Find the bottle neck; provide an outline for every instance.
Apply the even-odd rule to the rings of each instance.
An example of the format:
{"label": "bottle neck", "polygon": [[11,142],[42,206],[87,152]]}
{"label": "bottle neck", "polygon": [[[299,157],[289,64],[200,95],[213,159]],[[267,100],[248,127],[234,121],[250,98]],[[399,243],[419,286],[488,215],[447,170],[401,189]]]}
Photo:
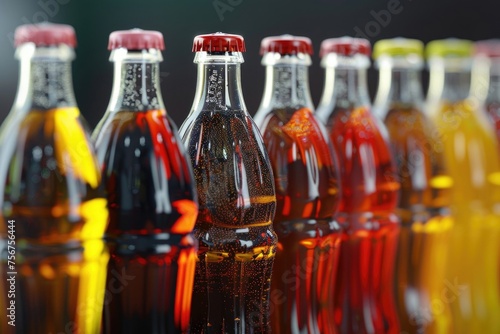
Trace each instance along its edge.
{"label": "bottle neck", "polygon": [[430,73],[428,99],[430,101],[447,101],[452,103],[467,99],[469,97],[471,90],[471,63],[470,59],[450,60],[440,59],[430,60]]}
{"label": "bottle neck", "polygon": [[487,85],[488,89],[486,101],[489,103],[500,103],[500,58],[496,58],[491,60],[489,66],[489,80],[487,83],[483,83],[483,85]]}
{"label": "bottle neck", "polygon": [[367,85],[367,68],[371,65],[368,57],[361,55],[356,55],[352,57],[345,57],[334,54],[329,54],[322,59],[322,64],[325,69],[325,81],[324,88],[319,107],[320,114],[327,113],[339,108],[346,109],[351,109],[362,106],[368,106],[370,103]]}
{"label": "bottle neck", "polygon": [[389,66],[384,66],[379,68],[379,81],[374,106],[384,106],[384,109],[389,109],[391,104],[397,104],[409,106],[419,106],[424,99],[421,84],[421,78],[420,69],[416,68],[393,68]]}
{"label": "bottle neck", "polygon": [[161,52],[155,49],[138,51],[131,51],[124,49],[117,49],[112,52],[110,59],[114,64],[114,80],[112,92],[108,107],[108,111],[112,112],[123,111],[143,111],[160,109],[164,109],[163,99],[161,94],[159,74],[161,69],[159,64],[162,59]]}
{"label": "bottle neck", "polygon": [[331,105],[346,108],[353,108],[355,107],[369,104],[369,100],[366,79],[366,69],[340,68],[326,68],[325,73],[325,84],[322,97],[320,103],[322,105]]}
{"label": "bottle neck", "polygon": [[196,92],[192,109],[192,112],[200,112],[205,110],[216,111],[239,110],[246,110],[241,87],[241,64],[243,60],[241,53],[233,52],[234,53],[211,54],[204,52],[197,52],[194,63],[198,63],[198,72]]}
{"label": "bottle neck", "polygon": [[76,101],[72,83],[71,62],[74,58],[74,53],[73,49],[66,45],[62,45],[55,47],[37,47],[32,43],[27,43],[18,47],[16,51],[16,56],[20,62],[20,68],[19,83],[16,98],[14,104],[14,109],[19,110],[26,110],[33,109],[44,110],[67,107],[76,107]]}
{"label": "bottle neck", "polygon": [[308,108],[312,111],[314,107],[310,93],[308,75],[308,67],[310,63],[310,57],[307,55],[301,55],[301,59],[296,56],[286,56],[278,61],[271,64],[265,59],[270,57],[275,59],[275,55],[281,57],[279,54],[269,53],[264,56],[263,62],[266,66],[266,77],[264,93],[259,110],[285,109],[289,108],[295,110],[302,108]]}

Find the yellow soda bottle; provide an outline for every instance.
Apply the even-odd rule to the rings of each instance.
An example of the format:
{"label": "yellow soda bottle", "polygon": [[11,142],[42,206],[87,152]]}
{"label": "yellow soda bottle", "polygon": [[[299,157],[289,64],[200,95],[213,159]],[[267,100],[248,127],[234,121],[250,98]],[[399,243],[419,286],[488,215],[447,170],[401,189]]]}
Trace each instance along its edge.
{"label": "yellow soda bottle", "polygon": [[18,27],[15,34],[16,58],[21,62],[17,95],[8,117],[0,129],[0,309],[8,311],[9,318],[4,315],[0,324],[0,334],[70,333],[91,334],[100,333],[102,309],[105,302],[106,270],[109,254],[103,240],[108,218],[107,202],[101,183],[101,175],[93,147],[76,101],[72,85],[71,63],[75,56],[76,36],[72,26],[57,24],[42,23],[34,25],[29,24]]}
{"label": "yellow soda bottle", "polygon": [[500,221],[499,205],[500,183],[500,170],[497,145],[494,130],[477,96],[472,93],[476,90],[471,85],[472,60],[473,46],[471,42],[463,40],[449,39],[430,42],[427,47],[430,75],[428,98],[428,109],[438,128],[443,145],[444,158],[453,183],[451,188],[450,199],[454,223],[450,231],[445,270],[444,287],[440,299],[451,308],[454,333],[500,333],[500,295],[499,291]]}

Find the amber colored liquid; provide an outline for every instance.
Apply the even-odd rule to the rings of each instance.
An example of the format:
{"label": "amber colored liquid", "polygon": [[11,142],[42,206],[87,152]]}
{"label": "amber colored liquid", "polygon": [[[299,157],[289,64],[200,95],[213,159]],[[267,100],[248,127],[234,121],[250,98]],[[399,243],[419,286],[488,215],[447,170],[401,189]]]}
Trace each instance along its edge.
{"label": "amber colored liquid", "polygon": [[305,108],[296,111],[276,110],[269,113],[261,126],[264,142],[269,154],[274,174],[277,199],[277,213],[274,220],[274,227],[279,240],[271,287],[272,319],[272,328],[274,333],[336,333],[337,329],[333,319],[334,307],[334,290],[341,234],[339,226],[332,218],[337,208],[340,195],[340,190],[337,181],[339,176],[337,162],[326,133],[318,123],[310,110]]}
{"label": "amber colored liquid", "polygon": [[249,116],[242,111],[202,111],[192,123],[183,125],[184,132],[183,139],[188,149],[193,166],[198,192],[200,209],[194,232],[199,245],[192,304],[191,329],[192,333],[270,333],[269,304],[269,295],[273,262],[276,250],[277,238],[272,228],[271,221],[274,215],[275,203],[272,175],[258,130]]}
{"label": "amber colored liquid", "polygon": [[8,325],[4,314],[0,327],[2,333],[60,333],[73,332],[95,334],[100,330],[108,252],[102,240],[108,216],[106,201],[99,188],[100,174],[89,139],[82,125],[78,108],[61,108],[46,110],[33,110],[17,119],[11,119],[9,125],[3,128],[4,133],[0,163],[5,174],[0,177],[5,185],[3,209],[0,227],[3,246],[0,273],[0,307],[5,310],[8,304],[6,278],[11,276],[7,261],[6,230],[8,220],[15,220],[16,273],[16,290],[15,294],[16,316],[15,327]]}
{"label": "amber colored liquid", "polygon": [[336,304],[335,319],[342,333],[399,333],[398,319],[393,290],[394,264],[398,239],[399,223],[394,214],[397,205],[399,185],[396,178],[396,171],[388,144],[380,131],[379,125],[376,120],[366,108],[358,108],[353,110],[338,109],[333,112],[327,123],[332,141],[338,153],[343,197],[340,204],[339,221],[346,230],[341,244],[339,270],[340,275],[336,287]]}
{"label": "amber colored liquid", "polygon": [[450,232],[445,281],[446,289],[444,294],[452,312],[454,333],[500,333],[500,295],[499,291],[500,233],[500,216],[497,208],[500,197],[500,164],[498,160],[498,148],[495,136],[487,119],[474,104],[468,101],[461,101],[456,103],[441,103],[434,116],[439,129],[444,146],[444,155],[453,183],[451,194],[451,206],[454,217],[454,224]]}
{"label": "amber colored liquid", "polygon": [[171,123],[164,110],[151,110],[146,112],[123,111],[107,114],[95,132],[98,155],[103,171],[103,182],[107,190],[110,215],[110,221],[106,234],[110,247],[111,257],[108,269],[107,296],[104,312],[104,333],[180,333],[188,331],[196,252],[195,242],[190,233],[194,227],[197,211],[192,176],[189,167],[189,161]]}
{"label": "amber colored liquid", "polygon": [[447,208],[449,204],[449,190],[453,181],[446,173],[442,153],[443,148],[437,130],[421,111],[410,107],[395,105],[387,114],[385,121],[389,133],[401,185],[398,213],[402,224],[398,248],[396,271],[396,294],[401,330],[407,333],[452,333],[449,305],[442,301],[441,293],[445,289],[444,280],[448,234],[452,224]]}

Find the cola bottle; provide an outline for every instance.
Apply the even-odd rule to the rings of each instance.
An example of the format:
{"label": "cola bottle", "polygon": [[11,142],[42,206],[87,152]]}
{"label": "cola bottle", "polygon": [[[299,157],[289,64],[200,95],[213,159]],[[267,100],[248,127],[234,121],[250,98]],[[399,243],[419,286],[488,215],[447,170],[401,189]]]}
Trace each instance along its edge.
{"label": "cola bottle", "polygon": [[247,111],[243,98],[240,79],[245,47],[244,39],[238,35],[215,33],[195,37],[193,47],[195,54],[194,62],[198,64],[198,81],[193,106],[187,118],[179,130],[192,162],[199,202],[199,212],[193,233],[199,244],[192,303],[191,330],[195,333],[270,333],[269,305],[271,272],[276,251],[277,239],[272,223],[274,217],[276,202],[271,165],[258,129]]}
{"label": "cola bottle", "polygon": [[113,32],[109,38],[110,59],[114,64],[114,82],[110,101],[106,112],[93,134],[103,175],[103,183],[107,191],[110,219],[106,234],[111,256],[108,268],[107,290],[103,328],[105,333],[184,333],[188,331],[194,270],[196,258],[196,243],[191,233],[196,219],[197,205],[191,167],[183,145],[178,136],[176,127],[166,112],[161,93],[159,76],[164,42],[161,32],[133,29]]}

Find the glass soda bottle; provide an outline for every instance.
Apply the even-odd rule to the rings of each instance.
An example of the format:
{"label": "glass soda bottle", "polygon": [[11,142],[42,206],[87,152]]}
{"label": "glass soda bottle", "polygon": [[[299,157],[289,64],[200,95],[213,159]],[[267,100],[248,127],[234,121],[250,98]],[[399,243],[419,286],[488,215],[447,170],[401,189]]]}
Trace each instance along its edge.
{"label": "glass soda bottle", "polygon": [[443,283],[448,231],[452,225],[449,209],[449,191],[452,181],[445,169],[441,139],[437,130],[428,116],[424,112],[424,99],[420,73],[423,67],[424,44],[417,40],[397,38],[378,41],[374,46],[373,56],[379,71],[379,83],[373,109],[375,114],[383,120],[388,130],[393,153],[398,170],[398,175],[401,185],[397,212],[402,224],[399,239],[395,278],[396,282],[396,297],[400,322],[400,329],[406,333],[451,333],[451,323],[449,305],[440,302],[442,291],[445,287]]}
{"label": "glass soda bottle", "polygon": [[494,125],[497,139],[500,140],[500,39],[492,39],[475,42],[475,46],[476,68],[478,73],[476,88],[479,93],[483,92],[485,96],[485,108]]}
{"label": "glass soda bottle", "polygon": [[473,48],[471,41],[450,39],[430,42],[426,48],[430,71],[429,91],[427,99],[428,109],[438,127],[443,144],[445,162],[453,182],[450,197],[454,223],[450,232],[446,262],[445,288],[440,299],[451,307],[454,333],[500,333],[500,293],[499,289],[500,223],[499,207],[500,191],[500,167],[498,159],[498,149],[493,127],[482,105],[471,90],[471,71]]}
{"label": "glass soda bottle", "polygon": [[0,131],[0,199],[1,207],[0,242],[2,246],[0,274],[0,308],[12,317],[2,316],[0,333],[98,333],[100,328],[106,276],[106,267],[109,256],[102,238],[106,226],[108,214],[97,161],[85,126],[76,103],[72,86],[71,67],[76,39],[72,26],[45,23],[37,25],[25,25],[17,28],[15,34],[16,56],[20,62],[20,75],[17,95],[10,113]]}
{"label": "glass soda bottle", "polygon": [[245,50],[244,39],[238,35],[215,33],[195,37],[192,51],[196,52],[194,62],[198,64],[198,75],[196,92],[192,109],[179,130],[187,148],[193,167],[199,202],[199,212],[194,231],[199,247],[192,301],[191,327],[192,333],[270,333],[269,306],[271,275],[277,244],[277,238],[272,225],[276,204],[272,170],[259,130],[248,113],[243,98],[240,79],[241,73],[242,54]]}
{"label": "glass soda bottle", "polygon": [[334,318],[334,290],[341,236],[340,227],[333,218],[337,210],[340,194],[338,162],[326,130],[313,114],[313,104],[309,93],[308,68],[311,64],[312,44],[308,38],[284,35],[264,38],[261,44],[262,63],[266,68],[266,82],[263,99],[254,119],[261,131],[272,164],[277,200],[277,210],[273,225],[279,240],[271,284],[272,328],[274,333],[337,333]]}
{"label": "glass soda bottle", "polygon": [[371,50],[368,40],[347,37],[324,40],[321,46],[322,65],[326,71],[324,91],[317,112],[318,117],[326,124],[333,144],[338,156],[341,176],[342,197],[337,218],[345,231],[341,245],[339,265],[339,274],[336,286],[336,309],[333,315],[341,333],[399,333],[398,319],[393,290],[393,276],[399,229],[399,222],[395,214],[398,198],[399,185],[396,175],[396,168],[391,153],[384,126],[371,113],[366,81],[366,71],[370,64],[369,58]]}
{"label": "glass soda bottle", "polygon": [[176,128],[166,112],[161,94],[159,77],[164,41],[161,32],[133,29],[110,33],[108,49],[112,51],[110,59],[114,64],[114,83],[108,108],[93,134],[97,149],[98,159],[102,168],[103,182],[107,191],[110,220],[106,235],[111,255],[108,270],[107,290],[109,290],[104,310],[104,333],[184,333],[188,331],[196,254],[196,243],[191,233],[197,217],[197,204],[191,167]]}

